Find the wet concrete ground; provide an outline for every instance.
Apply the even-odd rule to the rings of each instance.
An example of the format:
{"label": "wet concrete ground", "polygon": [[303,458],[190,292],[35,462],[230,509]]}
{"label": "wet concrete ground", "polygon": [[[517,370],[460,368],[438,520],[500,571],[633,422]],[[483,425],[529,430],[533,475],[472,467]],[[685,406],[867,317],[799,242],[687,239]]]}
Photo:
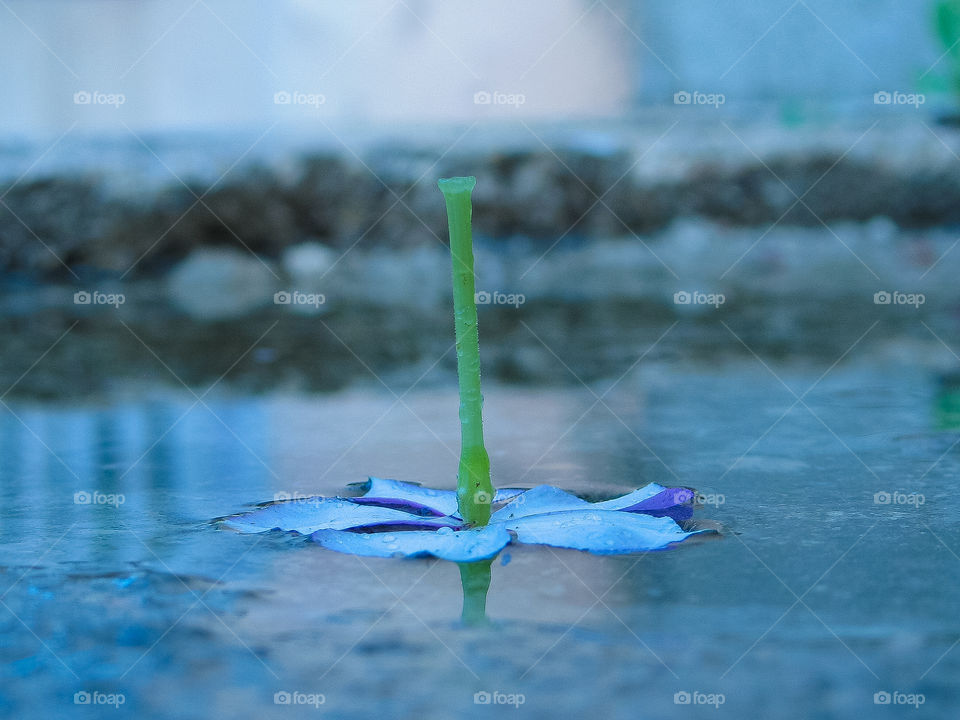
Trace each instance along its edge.
{"label": "wet concrete ground", "polygon": [[[715,717],[954,717],[960,705],[956,616],[960,529],[952,501],[960,457],[954,388],[931,369],[873,357],[854,348],[840,365],[752,358],[708,366],[645,361],[623,377],[560,388],[487,385],[485,417],[495,481],[502,485],[551,483],[595,498],[654,482],[695,486],[705,495],[696,516],[724,524],[724,538],[637,557],[596,557],[572,551],[512,546],[495,563],[487,603],[489,627],[460,626],[461,591],[457,567],[439,561],[362,559],[340,555],[283,535],[241,536],[211,528],[208,519],[284,493],[334,493],[369,473],[452,488],[457,448],[456,395],[445,374],[405,394],[402,386],[311,395],[300,392],[240,393],[225,385],[202,397],[162,387],[93,400],[57,403],[11,398],[3,423],[0,638],[0,708],[6,716],[103,716],[105,709],[75,705],[75,693],[91,693],[92,702],[124,699],[117,717],[318,716],[317,710],[334,717],[451,717],[591,715],[622,718],[700,715]],[[274,694],[287,692],[294,707],[277,707]]]}

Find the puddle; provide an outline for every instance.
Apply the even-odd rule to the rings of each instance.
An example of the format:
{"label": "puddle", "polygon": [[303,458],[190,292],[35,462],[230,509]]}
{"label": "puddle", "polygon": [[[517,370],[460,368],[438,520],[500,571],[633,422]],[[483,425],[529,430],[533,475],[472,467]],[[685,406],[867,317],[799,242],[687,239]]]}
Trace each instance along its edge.
{"label": "puddle", "polygon": [[0,713],[48,716],[106,712],[73,704],[75,692],[123,694],[118,714],[142,717],[278,716],[275,693],[292,693],[284,716],[370,718],[389,702],[395,717],[486,717],[484,702],[520,705],[518,717],[553,717],[560,706],[572,716],[655,717],[677,712],[675,693],[724,694],[716,717],[855,716],[877,691],[923,692],[923,713],[947,717],[957,711],[956,599],[960,529],[951,500],[960,462],[959,430],[944,423],[942,382],[920,369],[854,363],[836,368],[804,395],[826,368],[774,368],[783,384],[755,361],[709,370],[644,365],[598,399],[585,388],[533,389],[491,384],[486,393],[487,442],[497,485],[551,484],[597,499],[653,482],[696,487],[701,493],[697,517],[725,525],[724,539],[633,557],[604,557],[534,546],[511,546],[493,562],[484,627],[459,624],[462,595],[458,567],[441,561],[372,559],[341,555],[280,534],[245,536],[213,529],[207,520],[283,494],[335,494],[369,474],[453,488],[459,440],[455,389],[448,384],[402,394],[356,390],[327,395],[212,393],[202,399],[161,389],[129,399],[63,406],[19,400],[2,417],[0,615]]}

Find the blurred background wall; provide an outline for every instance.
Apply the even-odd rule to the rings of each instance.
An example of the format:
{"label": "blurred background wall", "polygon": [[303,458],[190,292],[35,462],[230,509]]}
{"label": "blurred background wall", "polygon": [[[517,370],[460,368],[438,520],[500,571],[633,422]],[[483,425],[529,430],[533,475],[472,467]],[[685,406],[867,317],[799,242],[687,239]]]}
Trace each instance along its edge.
{"label": "blurred background wall", "polygon": [[[363,0],[354,4],[308,0],[180,0],[171,2],[148,0],[10,0],[0,7],[0,42],[19,63],[0,78],[0,90],[10,111],[3,113],[0,131],[22,133],[59,126],[78,115],[73,94],[82,92],[125,95],[121,106],[107,102],[75,117],[82,127],[112,129],[119,118],[137,129],[252,127],[272,120],[308,124],[317,117],[354,118],[373,125],[396,119],[440,119],[499,113],[617,115],[629,107],[632,91],[633,52],[624,28],[611,12],[585,12],[581,0],[556,0],[549,5],[494,0],[478,3],[425,0]],[[494,93],[524,96],[522,104],[498,102]],[[491,93],[491,102],[482,108],[474,102],[475,93]],[[625,2],[609,0],[620,15],[631,11]],[[283,93],[290,93],[291,103],[283,104]]]}
{"label": "blurred background wall", "polygon": [[[619,117],[632,110],[669,103],[679,90],[726,94],[728,103],[762,104],[777,108],[819,103],[832,111],[872,106],[872,93],[884,89],[910,92],[930,81],[942,50],[933,34],[930,2],[888,0],[728,0],[719,4],[700,0],[553,0],[548,2],[405,0],[364,0],[348,3],[311,0],[7,0],[0,5],[0,44],[15,61],[0,77],[0,93],[6,109],[0,116],[0,133],[23,135],[56,130],[76,121],[78,129],[116,131],[119,120],[138,131],[254,127],[273,121],[308,126],[319,118],[378,124],[488,117]],[[92,102],[79,108],[77,96],[85,91]],[[122,105],[109,99],[122,94]]]}

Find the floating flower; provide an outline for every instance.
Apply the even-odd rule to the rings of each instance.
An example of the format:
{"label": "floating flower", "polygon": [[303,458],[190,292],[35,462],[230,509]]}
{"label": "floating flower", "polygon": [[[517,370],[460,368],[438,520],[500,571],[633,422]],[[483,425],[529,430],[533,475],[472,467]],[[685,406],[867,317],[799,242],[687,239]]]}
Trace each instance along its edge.
{"label": "floating flower", "polygon": [[428,489],[412,483],[370,478],[361,497],[337,498],[316,497],[267,504],[255,510],[220,519],[222,525],[241,532],[290,531],[308,535],[314,543],[341,552],[375,557],[432,556],[464,564],[491,559],[511,542],[575,549],[598,554],[623,554],[659,550],[706,530],[684,530],[677,522],[691,517],[694,492],[685,488],[667,488],[653,483],[622,496],[594,504],[552,486],[494,491],[483,435],[479,345],[471,222],[472,214],[471,193],[476,183],[475,177],[458,177],[439,180],[447,210],[451,253],[461,432],[461,450],[456,491]]}
{"label": "floating flower", "polygon": [[664,549],[695,534],[711,530],[684,530],[679,523],[691,515],[694,492],[686,488],[669,488],[653,483],[627,494],[600,502],[589,502],[553,486],[539,486],[532,489],[500,489],[493,496],[489,524],[472,527],[459,516],[456,491],[431,489],[409,482],[371,478],[362,487],[364,494],[358,497],[310,497],[269,503],[247,512],[219,519],[222,526],[247,534],[279,530],[308,535],[313,542],[338,552],[377,557],[405,557],[432,556],[455,562],[472,562],[492,558],[511,542],[575,549],[598,554],[624,554]]}

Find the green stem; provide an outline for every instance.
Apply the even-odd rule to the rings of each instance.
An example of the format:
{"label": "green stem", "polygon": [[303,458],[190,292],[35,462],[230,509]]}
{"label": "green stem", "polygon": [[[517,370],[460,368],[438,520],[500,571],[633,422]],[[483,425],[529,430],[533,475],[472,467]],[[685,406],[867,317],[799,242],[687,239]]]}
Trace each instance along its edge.
{"label": "green stem", "polygon": [[487,594],[491,581],[491,570],[492,558],[484,561],[459,564],[463,594],[462,620],[465,625],[476,626],[487,624],[489,621],[486,615],[486,604]]}
{"label": "green stem", "polygon": [[486,525],[489,521],[493,492],[488,457],[483,440],[479,347],[471,224],[472,212],[471,193],[476,183],[475,177],[456,177],[439,180],[438,184],[446,202],[453,269],[453,287],[458,374],[460,401],[461,446],[457,493],[460,515],[466,522],[476,525]]}

